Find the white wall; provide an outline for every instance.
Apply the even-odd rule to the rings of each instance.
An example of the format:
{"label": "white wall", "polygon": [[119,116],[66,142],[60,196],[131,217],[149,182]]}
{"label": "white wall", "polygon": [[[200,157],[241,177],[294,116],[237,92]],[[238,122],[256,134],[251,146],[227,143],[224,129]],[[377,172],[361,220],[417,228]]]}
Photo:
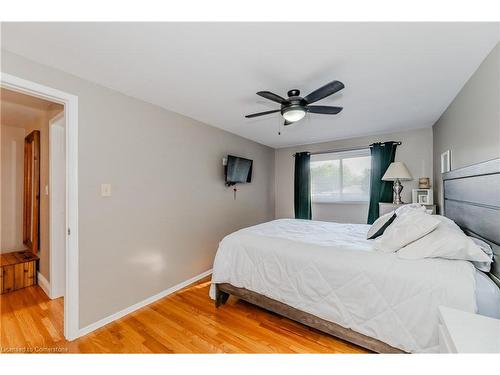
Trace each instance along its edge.
{"label": "white wall", "polygon": [[24,128],[1,125],[1,170],[0,174],[1,188],[1,235],[0,252],[5,253],[24,249],[22,232],[23,214],[23,193],[24,143],[25,132]]}
{"label": "white wall", "polygon": [[[294,183],[294,160],[292,155],[296,152],[304,151],[317,152],[369,145],[374,142],[395,141],[401,141],[402,145],[398,146],[396,154],[396,161],[403,161],[408,167],[414,178],[414,181],[404,181],[402,197],[405,202],[411,202],[411,189],[418,187],[418,177],[430,177],[432,182],[433,171],[432,158],[433,137],[431,128],[420,129],[394,133],[340,140],[329,142],[285,148],[275,150],[275,210],[277,218],[294,217],[294,205],[293,201],[294,193],[293,187]],[[318,220],[357,223],[367,223],[368,204],[341,204],[319,203],[312,205],[313,219]]]}
{"label": "white wall", "polygon": [[[80,327],[84,327],[201,273],[211,268],[219,241],[226,235],[238,229],[273,219],[274,215],[274,150],[243,138],[51,68],[44,66],[3,50],[2,57],[2,71],[76,95],[79,101],[79,215]],[[224,187],[222,157],[228,153],[254,159],[252,184],[240,185],[237,200],[233,200],[232,190]],[[99,195],[101,183],[111,183],[112,197],[104,198]]]}

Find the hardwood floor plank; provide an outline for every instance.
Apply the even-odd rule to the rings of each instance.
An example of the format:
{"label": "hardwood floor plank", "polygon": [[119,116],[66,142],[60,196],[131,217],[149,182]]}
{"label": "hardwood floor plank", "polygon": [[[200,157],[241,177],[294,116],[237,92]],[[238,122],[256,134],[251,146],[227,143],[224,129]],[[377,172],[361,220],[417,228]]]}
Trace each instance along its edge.
{"label": "hardwood floor plank", "polygon": [[43,347],[52,352],[93,353],[367,353],[368,351],[242,301],[232,298],[225,305],[216,310],[213,301],[207,296],[211,280],[207,278],[178,292],[153,303],[72,342],[65,341],[63,331],[63,299],[50,300],[38,286],[29,287],[0,296],[0,352],[8,352],[16,348],[24,348],[28,350],[39,347]]}

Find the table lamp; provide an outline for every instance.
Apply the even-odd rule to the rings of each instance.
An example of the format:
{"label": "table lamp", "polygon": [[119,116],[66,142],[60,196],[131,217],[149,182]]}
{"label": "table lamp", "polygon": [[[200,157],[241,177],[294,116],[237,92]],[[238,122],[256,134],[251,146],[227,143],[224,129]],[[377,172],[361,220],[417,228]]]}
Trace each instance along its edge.
{"label": "table lamp", "polygon": [[412,180],[412,176],[406,166],[403,162],[392,162],[388,168],[382,178],[383,181],[394,181],[393,190],[393,204],[402,204],[401,196],[400,195],[403,188],[400,181],[408,180]]}

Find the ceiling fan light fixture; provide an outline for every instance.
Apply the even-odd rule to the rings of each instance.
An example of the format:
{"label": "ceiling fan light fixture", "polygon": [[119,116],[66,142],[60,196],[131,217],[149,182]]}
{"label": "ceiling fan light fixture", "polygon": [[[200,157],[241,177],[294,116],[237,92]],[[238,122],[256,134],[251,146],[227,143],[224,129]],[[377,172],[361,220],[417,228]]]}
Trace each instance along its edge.
{"label": "ceiling fan light fixture", "polygon": [[295,122],[300,120],[304,117],[306,112],[305,112],[304,108],[303,108],[299,106],[295,107],[283,108],[282,115],[285,120],[289,122]]}

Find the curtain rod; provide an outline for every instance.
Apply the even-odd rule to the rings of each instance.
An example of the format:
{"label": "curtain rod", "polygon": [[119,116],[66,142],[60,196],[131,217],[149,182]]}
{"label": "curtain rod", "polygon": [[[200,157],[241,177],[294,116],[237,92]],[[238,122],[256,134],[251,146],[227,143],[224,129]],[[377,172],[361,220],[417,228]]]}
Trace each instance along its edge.
{"label": "curtain rod", "polygon": [[[315,155],[331,153],[342,152],[360,150],[369,148],[374,144],[369,145],[352,147],[332,150],[321,151],[315,152],[311,152],[308,154],[312,155]],[[398,142],[393,142],[397,145],[401,145],[403,143],[400,141],[396,141]],[[381,142],[382,146],[385,143]],[[292,155],[294,156],[297,154],[295,153]],[[380,142],[375,142],[378,143]]]}

